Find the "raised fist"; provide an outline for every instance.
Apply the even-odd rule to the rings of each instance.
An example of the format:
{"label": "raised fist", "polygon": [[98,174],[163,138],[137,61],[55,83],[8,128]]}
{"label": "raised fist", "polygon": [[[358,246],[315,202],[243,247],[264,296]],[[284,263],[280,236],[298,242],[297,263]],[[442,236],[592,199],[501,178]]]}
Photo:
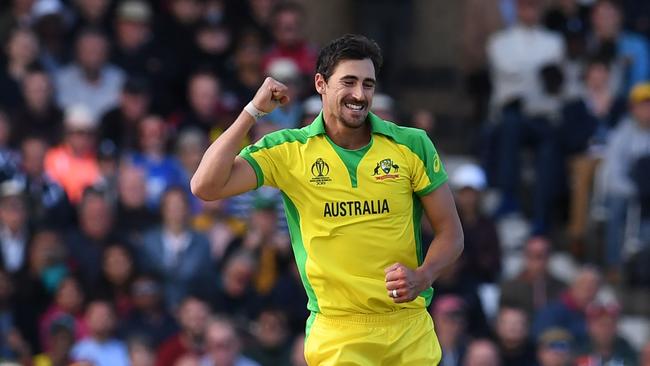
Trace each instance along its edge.
{"label": "raised fist", "polygon": [[287,94],[288,89],[285,85],[270,77],[267,77],[253,98],[252,103],[257,109],[263,112],[268,113],[272,112],[278,105],[286,105],[289,101]]}

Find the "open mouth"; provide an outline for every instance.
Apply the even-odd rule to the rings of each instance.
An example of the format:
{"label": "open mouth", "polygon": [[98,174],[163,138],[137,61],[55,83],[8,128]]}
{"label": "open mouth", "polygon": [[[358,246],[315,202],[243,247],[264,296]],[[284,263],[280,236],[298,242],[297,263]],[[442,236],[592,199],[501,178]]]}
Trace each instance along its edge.
{"label": "open mouth", "polygon": [[345,103],[346,108],[350,109],[354,111],[359,111],[363,110],[365,106],[364,104],[352,103]]}

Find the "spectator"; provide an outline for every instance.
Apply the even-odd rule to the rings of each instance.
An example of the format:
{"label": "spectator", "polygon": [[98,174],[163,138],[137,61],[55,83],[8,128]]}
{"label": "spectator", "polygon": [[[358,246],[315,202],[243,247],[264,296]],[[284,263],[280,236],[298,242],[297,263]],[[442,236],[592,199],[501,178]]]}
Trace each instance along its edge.
{"label": "spectator", "polygon": [[29,193],[27,197],[27,207],[31,226],[47,225],[59,228],[67,227],[73,220],[73,210],[63,188],[45,173],[44,163],[48,145],[44,140],[38,137],[26,137],[21,144],[21,156],[20,169],[13,178],[25,187],[25,192]]}
{"label": "spectator", "polygon": [[594,301],[596,295],[600,287],[601,275],[595,268],[586,266],[579,270],[570,286],[568,290],[562,294],[558,300],[553,301],[537,312],[532,327],[534,337],[539,337],[546,329],[554,327],[561,327],[567,330],[577,342],[581,342],[585,340],[587,335],[586,314],[587,306]]}
{"label": "spectator", "polygon": [[99,135],[101,140],[109,140],[113,142],[116,147],[124,151],[133,151],[138,149],[138,125],[139,121],[146,117],[150,108],[150,101],[151,97],[148,83],[145,79],[137,77],[129,77],[123,85],[119,99],[119,105],[103,115],[99,129]]}
{"label": "spectator", "polygon": [[240,105],[244,105],[253,98],[258,87],[263,82],[264,76],[261,64],[262,52],[262,44],[261,35],[255,32],[249,31],[240,35],[235,45],[235,49],[233,53],[232,68],[224,77],[232,74],[232,79],[226,79],[229,89],[233,91]]}
{"label": "spectator", "polygon": [[[290,258],[290,240],[286,233],[280,231],[277,224],[278,220],[276,213],[277,210],[275,201],[262,198],[258,198],[254,203],[253,211],[251,214],[247,231],[242,239],[241,246],[254,255],[257,263],[257,269],[253,281],[257,293],[263,296],[268,295],[287,266]],[[229,254],[227,249],[226,256]],[[232,253],[233,248],[230,248]]]}
{"label": "spectator", "polygon": [[637,160],[650,154],[650,83],[643,83],[634,87],[629,96],[630,110],[630,116],[623,120],[612,133],[606,148],[603,164],[604,188],[608,213],[606,232],[605,258],[607,267],[607,279],[614,281],[621,280],[622,250],[624,242],[624,230],[626,219],[627,205],[634,200],[638,189],[632,179],[631,174],[632,169]]}
{"label": "spectator", "polygon": [[472,100],[472,119],[477,123],[483,121],[487,115],[490,93],[491,89],[486,50],[489,37],[506,26],[508,20],[504,18],[504,9],[514,13],[516,5],[514,1],[505,3],[499,0],[469,0],[464,3],[460,35],[461,39],[462,64],[461,68],[465,78],[464,82],[466,90]]}
{"label": "spectator", "polygon": [[461,271],[461,263],[457,262],[447,267],[440,275],[436,281],[436,296],[433,300],[433,307],[435,304],[436,298],[445,295],[456,295],[462,298],[465,303],[465,312],[467,319],[467,331],[470,336],[475,337],[483,337],[489,335],[489,330],[485,314],[478,291],[478,284],[469,271]]}
{"label": "spectator", "polygon": [[376,93],[373,98],[371,111],[381,118],[385,120],[391,121],[395,121],[395,109],[394,102],[393,98],[386,94]]}
{"label": "spectator", "polygon": [[465,366],[500,366],[499,353],[497,347],[492,341],[485,339],[476,339],[469,343],[465,360],[463,364]]}
{"label": "spectator", "polygon": [[133,302],[131,296],[131,285],[137,273],[131,252],[123,244],[116,242],[105,247],[103,251],[101,273],[99,280],[96,284],[94,294],[95,297],[109,302],[114,305],[116,315],[118,320],[123,321],[131,311],[133,307]]}
{"label": "spectator", "polygon": [[12,275],[19,271],[25,263],[27,258],[27,244],[29,239],[29,235],[27,210],[24,198],[24,187],[15,181],[10,180],[0,184],[0,267]]}
{"label": "spectator", "polygon": [[132,243],[137,243],[141,242],[143,234],[154,226],[160,222],[159,214],[151,211],[146,204],[147,199],[145,174],[143,170],[128,164],[126,164],[120,167],[118,178],[118,193],[116,211],[116,228],[118,232],[122,233],[127,240]]}
{"label": "spectator", "polygon": [[70,357],[70,353],[75,342],[74,331],[74,323],[68,318],[61,318],[53,322],[49,330],[49,337],[51,340],[51,345],[49,349],[33,357],[32,366],[69,366],[72,361]]}
{"label": "spectator", "polygon": [[220,101],[222,93],[221,82],[215,75],[205,72],[197,72],[188,79],[187,93],[189,108],[181,117],[178,123],[178,129],[181,130],[188,128],[197,128],[208,134],[211,139],[215,139],[223,130],[223,126],[219,125],[221,116],[219,115]]}
{"label": "spectator", "polygon": [[461,297],[454,295],[444,295],[438,298],[431,310],[431,312],[442,351],[441,366],[458,366],[463,365],[463,360],[465,355],[468,338],[466,331],[467,319],[465,312],[465,304]]}
{"label": "spectator", "polygon": [[41,47],[39,60],[46,72],[51,75],[55,74],[63,65],[69,61],[66,35],[69,29],[69,24],[68,20],[69,10],[60,0],[40,0],[35,2],[32,11],[33,20],[31,25],[39,40]]}
{"label": "spectator", "polygon": [[3,270],[0,270],[0,359],[5,360],[14,360],[23,362],[28,361],[31,351],[28,344],[23,337],[17,328],[14,320],[15,314],[15,310],[11,300],[12,296],[13,288],[9,274]]}
{"label": "spectator", "polygon": [[139,0],[131,0],[120,3],[117,7],[114,26],[115,34],[111,59],[130,76],[144,78],[152,84],[152,99],[156,107],[166,112],[175,105],[171,95],[171,84],[177,72],[176,61],[167,47],[162,47],[153,30],[154,20],[150,2]]}
{"label": "spectator", "polygon": [[572,365],[572,358],[573,338],[569,332],[562,328],[549,328],[541,334],[538,340],[537,353],[538,364],[541,366],[568,366]]}
{"label": "spectator", "polygon": [[596,169],[600,161],[610,130],[615,126],[626,111],[626,105],[625,100],[617,97],[612,92],[610,86],[610,66],[607,61],[596,58],[589,61],[585,67],[585,73],[584,90],[579,99],[566,103],[562,109],[562,123],[559,128],[559,136],[564,154],[569,158],[568,165],[570,177],[570,216],[568,229],[572,252],[577,259],[584,259],[584,250],[589,200],[589,195]]}
{"label": "spectator", "polygon": [[147,205],[150,210],[157,211],[160,206],[161,198],[166,189],[173,186],[182,186],[186,187],[188,184],[188,178],[184,173],[180,164],[174,157],[169,155],[166,150],[166,145],[168,141],[169,135],[164,122],[159,116],[153,115],[149,115],[140,121],[138,128],[138,138],[140,150],[127,156],[126,161],[134,166],[143,170],[145,174]]}
{"label": "spectator", "polygon": [[578,347],[577,354],[580,355],[577,360],[576,365],[581,366],[588,366],[596,364],[605,365],[634,365],[638,362],[635,351],[627,341],[617,335],[618,325],[618,321],[620,310],[618,305],[614,303],[606,304],[597,302],[590,305],[587,310],[587,323],[589,339]]}
{"label": "spectator", "polygon": [[9,146],[12,124],[8,114],[4,110],[0,109],[0,182],[10,178],[15,174],[18,165],[19,157]]}
{"label": "spectator", "polygon": [[[244,348],[244,355],[257,362],[261,365],[287,365],[290,360],[291,343],[289,337],[289,331],[287,317],[284,311],[278,309],[274,309],[269,307],[261,311],[257,319],[252,325],[252,333],[254,337],[254,341],[253,345]],[[210,348],[209,342],[207,347]]]}
{"label": "spectator", "polygon": [[303,104],[302,108],[303,110],[303,114],[300,126],[301,127],[307,126],[313,122],[315,118],[319,115],[322,109],[322,101],[320,96],[311,96],[306,98]]}
{"label": "spectator", "polygon": [[130,366],[154,366],[155,359],[155,355],[154,350],[148,343],[145,339],[137,338],[130,338],[127,345],[128,347]]}
{"label": "spectator", "polygon": [[100,174],[95,153],[95,137],[96,123],[88,109],[80,105],[76,105],[66,109],[64,122],[65,136],[62,144],[49,150],[45,157],[45,171],[54,181],[62,186],[71,202],[76,205],[81,199],[84,189],[98,182],[100,178]]}
{"label": "spectator", "polygon": [[288,90],[287,95],[289,98],[289,102],[280,106],[267,115],[261,119],[275,125],[279,128],[295,128],[299,126],[300,118],[303,112],[300,97],[302,93],[302,78],[298,66],[292,59],[286,58],[278,58],[273,61],[267,66],[266,73],[271,77],[287,86]]}
{"label": "spectator", "polygon": [[540,24],[541,0],[520,0],[516,1],[517,8],[517,23],[511,27],[496,33],[488,40],[487,52],[492,82],[494,87],[493,106],[499,110],[516,99],[522,99],[524,111],[535,110],[537,105],[543,97],[543,86],[538,74],[545,65],[561,63],[564,59],[565,53],[563,40],[557,35],[542,28]]}
{"label": "spectator", "polygon": [[73,35],[77,35],[85,29],[94,28],[106,33],[110,32],[111,28],[110,15],[110,0],[73,0],[75,18],[73,19],[71,33]]}
{"label": "spectator", "polygon": [[31,30],[26,27],[19,27],[12,30],[8,39],[5,44],[5,52],[7,56],[6,63],[3,65],[4,69],[0,70],[0,106],[8,108],[13,107],[22,103],[22,95],[20,86],[29,69],[37,61],[39,47],[37,39]]}
{"label": "spectator", "polygon": [[208,323],[206,327],[206,355],[201,361],[201,366],[223,365],[224,366],[261,366],[256,362],[251,360],[241,355],[241,343],[234,324],[226,318],[213,318]]}
{"label": "spectator", "polygon": [[114,213],[113,209],[102,191],[90,188],[85,191],[78,208],[78,228],[71,230],[66,237],[66,243],[72,266],[83,278],[85,287],[92,288],[96,285],[101,273],[102,265],[102,253],[108,244],[119,240],[118,233],[113,232],[114,224]]}
{"label": "spectator", "polygon": [[15,292],[12,300],[15,310],[13,318],[22,335],[30,345],[32,350],[37,351],[41,349],[38,331],[38,315],[43,314],[51,302],[54,294],[62,281],[68,274],[68,270],[65,265],[66,257],[65,249],[57,232],[43,229],[39,229],[33,234],[29,248],[28,262],[15,277],[14,283]]}
{"label": "spectator", "polygon": [[213,263],[211,259],[209,242],[205,236],[191,229],[189,225],[189,204],[186,192],[182,188],[172,187],[165,192],[161,199],[161,206],[162,226],[152,230],[145,234],[141,248],[140,259],[143,271],[154,274],[163,280],[166,305],[173,310],[187,294],[194,292],[201,294],[207,293],[210,283],[214,283]]}
{"label": "spectator", "polygon": [[14,110],[12,117],[13,126],[12,131],[11,142],[12,146],[20,146],[20,144],[27,136],[36,136],[46,141],[50,145],[55,145],[60,144],[63,136],[63,112],[54,104],[53,95],[53,91],[49,75],[45,71],[38,69],[32,69],[26,73],[22,81],[22,86],[21,91],[24,104]]}
{"label": "spectator", "polygon": [[176,155],[184,170],[186,176],[191,177],[196,170],[201,160],[203,152],[208,148],[209,142],[206,135],[201,130],[194,128],[190,128],[181,132],[178,136],[176,142]]}
{"label": "spectator", "polygon": [[647,43],[640,35],[623,30],[622,10],[616,1],[610,0],[599,0],[592,7],[591,15],[592,33],[589,46],[593,53],[607,54],[613,64],[614,81],[612,85],[616,94],[625,96],[634,85],[646,81],[650,75],[650,55]]}
{"label": "spectator", "polygon": [[310,78],[314,73],[316,64],[317,52],[315,48],[305,39],[304,29],[305,19],[305,13],[303,8],[299,4],[291,2],[280,3],[273,9],[272,18],[272,25],[273,43],[271,47],[264,56],[262,63],[262,70],[268,70],[273,61],[282,58],[287,58],[291,59],[295,62],[303,77]]}
{"label": "spectator", "polygon": [[533,365],[536,359],[534,345],[529,339],[529,323],[527,315],[525,311],[521,309],[512,307],[502,307],[499,311],[495,326],[497,341],[499,347],[501,358],[501,366]]}
{"label": "spectator", "polygon": [[463,264],[463,271],[471,271],[476,280],[481,283],[486,282],[493,283],[497,281],[501,272],[501,250],[495,222],[481,212],[482,193],[487,185],[485,174],[481,168],[473,164],[464,164],[456,169],[451,177],[451,184],[455,191],[455,196],[459,214],[462,223],[465,241],[465,248],[460,260]]}
{"label": "spectator", "polygon": [[103,301],[94,301],[88,305],[85,318],[89,329],[89,335],[85,338],[75,344],[71,352],[72,359],[79,362],[85,361],[97,366],[129,366],[128,352],[126,346],[123,342],[112,337],[113,332],[115,325],[115,315],[110,303]]}
{"label": "spectator", "polygon": [[95,29],[86,29],[79,34],[75,44],[76,57],[74,62],[65,67],[55,74],[55,83],[57,94],[57,102],[62,109],[81,104],[87,108],[93,121],[98,121],[103,114],[118,104],[120,92],[125,78],[122,70],[108,63],[108,41],[105,34]]}
{"label": "spectator", "polygon": [[165,47],[173,50],[173,56],[177,70],[174,74],[172,82],[170,104],[165,111],[173,111],[178,109],[181,105],[178,101],[184,100],[186,83],[190,76],[195,70],[192,69],[193,64],[192,56],[197,52],[193,41],[197,29],[204,15],[205,2],[198,0],[172,0],[168,2],[168,10],[159,21],[155,34],[160,35],[160,39],[165,40]]}
{"label": "spectator", "polygon": [[256,318],[259,310],[260,300],[255,291],[252,282],[253,277],[256,264],[254,257],[248,252],[243,249],[232,254],[224,263],[221,275],[221,280],[218,287],[214,292],[212,298],[212,308],[215,313],[226,314],[240,324],[246,324],[248,320]]}
{"label": "spectator", "polygon": [[13,0],[0,16],[0,41],[4,43],[8,40],[11,30],[21,26],[27,26],[31,19],[31,9],[33,5],[33,0]]}
{"label": "spectator", "polygon": [[561,281],[549,273],[548,264],[551,248],[551,244],[547,238],[543,237],[530,237],[526,243],[524,250],[524,263],[522,271],[514,278],[505,281],[501,284],[500,289],[501,296],[500,301],[501,306],[505,306],[521,308],[526,312],[528,319],[533,319],[535,313],[549,304],[559,298],[560,293],[564,290],[565,286]]}
{"label": "spectator", "polygon": [[[307,296],[302,285],[302,280],[298,268],[292,265],[288,265],[276,283],[267,301],[271,305],[283,309],[288,317],[289,325],[292,334],[298,334],[304,332],[305,328],[305,320],[309,317],[310,313],[304,306],[308,300]],[[287,258],[290,262],[293,258]]]}
{"label": "spectator", "polygon": [[129,337],[136,337],[144,339],[146,342],[157,348],[161,343],[173,335],[178,331],[175,319],[167,312],[162,302],[163,293],[161,284],[152,276],[144,275],[136,278],[131,287],[131,298],[134,306],[128,317],[122,324],[121,332]]}
{"label": "spectator", "polygon": [[[196,52],[192,61],[194,70],[208,70],[215,75],[220,76],[225,75],[233,46],[232,32],[228,26],[221,21],[207,19],[199,25],[195,33],[194,39]],[[222,1],[213,1],[212,4],[219,3]]]}
{"label": "spectator", "polygon": [[539,21],[541,6],[541,0],[517,0],[517,25],[491,36],[488,46],[488,56],[491,67],[491,76],[494,87],[493,100],[493,116],[499,123],[494,127],[499,146],[495,149],[497,164],[495,180],[501,195],[501,201],[496,211],[496,216],[503,216],[521,211],[521,207],[517,196],[520,177],[520,167],[521,149],[530,146],[535,150],[535,187],[533,195],[533,234],[545,234],[548,229],[552,203],[557,187],[557,175],[554,171],[558,165],[557,148],[555,144],[553,122],[561,95],[562,74],[557,67],[563,62],[565,55],[563,40],[557,35],[541,28]]}
{"label": "spectator", "polygon": [[54,301],[47,310],[41,317],[39,321],[39,330],[41,349],[46,351],[52,348],[52,341],[50,330],[54,323],[61,321],[70,322],[74,331],[74,336],[75,340],[80,340],[88,334],[88,328],[85,320],[83,316],[84,294],[78,280],[70,275],[60,281],[54,296]]}
{"label": "spectator", "polygon": [[198,355],[203,353],[204,349],[204,342],[206,334],[206,327],[210,314],[208,306],[205,302],[195,297],[190,296],[183,299],[176,312],[179,325],[181,329],[178,333],[167,340],[159,347],[156,360],[156,366],[173,366],[183,356],[187,354],[192,355]]}

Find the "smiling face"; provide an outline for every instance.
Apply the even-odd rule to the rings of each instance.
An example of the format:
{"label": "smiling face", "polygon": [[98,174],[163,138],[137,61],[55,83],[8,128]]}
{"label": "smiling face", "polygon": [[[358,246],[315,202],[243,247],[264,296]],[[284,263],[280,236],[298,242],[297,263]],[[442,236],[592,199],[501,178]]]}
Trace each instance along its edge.
{"label": "smiling face", "polygon": [[326,120],[332,120],[351,129],[356,129],[363,126],[369,110],[375,90],[376,80],[374,66],[370,58],[359,60],[341,60],[328,80],[320,73],[316,74],[315,81],[316,89],[323,99],[323,112]]}

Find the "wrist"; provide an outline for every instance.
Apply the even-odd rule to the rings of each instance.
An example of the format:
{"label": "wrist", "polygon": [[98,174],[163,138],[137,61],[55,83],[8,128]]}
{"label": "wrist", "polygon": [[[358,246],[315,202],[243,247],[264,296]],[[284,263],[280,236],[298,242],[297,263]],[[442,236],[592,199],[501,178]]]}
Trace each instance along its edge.
{"label": "wrist", "polygon": [[419,266],[415,271],[417,275],[420,279],[420,282],[424,284],[423,286],[425,289],[431,286],[436,278],[437,276],[435,272],[429,267],[431,266],[427,266],[423,265]]}
{"label": "wrist", "polygon": [[257,121],[261,118],[267,115],[269,113],[260,110],[256,107],[255,106],[251,100],[244,108],[244,112],[245,111],[250,115],[252,116],[255,121]]}

